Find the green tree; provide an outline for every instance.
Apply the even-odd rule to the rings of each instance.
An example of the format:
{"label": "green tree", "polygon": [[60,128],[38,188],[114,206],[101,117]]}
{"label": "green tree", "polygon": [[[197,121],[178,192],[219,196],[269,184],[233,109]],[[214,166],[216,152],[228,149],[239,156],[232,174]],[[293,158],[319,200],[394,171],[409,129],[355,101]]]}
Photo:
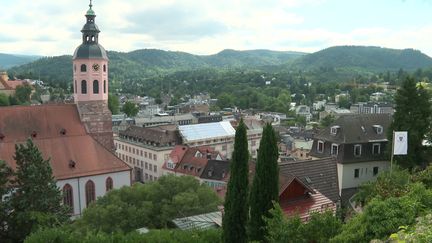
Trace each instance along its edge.
{"label": "green tree", "polygon": [[169,175],[160,177],[157,181],[150,183],[143,184],[137,183],[130,187],[124,187],[120,189],[111,191],[105,196],[100,198],[86,209],[80,219],[76,220],[74,227],[81,232],[85,232],[90,230],[101,231],[108,233],[120,231],[125,232],[130,232],[142,227],[155,228],[165,228],[175,218],[188,216],[216,211],[219,204],[220,200],[214,191],[205,184],[200,184],[198,180],[190,176],[180,176]]}
{"label": "green tree", "polygon": [[333,123],[335,121],[335,117],[331,114],[328,115],[321,119],[320,126],[323,128],[330,126],[332,122]]}
{"label": "green tree", "polygon": [[10,214],[12,210],[11,209],[10,201],[8,196],[12,189],[10,181],[11,177],[13,174],[12,169],[7,165],[5,161],[0,160],[0,195],[5,196],[0,202],[0,241],[6,242],[8,238],[8,225]]}
{"label": "green tree", "polygon": [[267,233],[265,227],[264,217],[269,217],[269,211],[273,206],[273,202],[278,201],[279,191],[279,170],[277,161],[279,155],[278,150],[276,136],[271,124],[266,124],[263,130],[263,133],[258,152],[256,170],[253,181],[250,198],[250,207],[251,205],[250,213],[251,217],[249,227],[249,235],[252,240],[264,240]]}
{"label": "green tree", "polygon": [[267,232],[266,239],[268,242],[277,243],[306,243],[307,241],[305,235],[305,226],[299,217],[295,216],[288,218],[285,216],[279,204],[274,202],[274,208],[270,209],[269,216],[264,218],[264,220],[266,223]]}
{"label": "green tree", "polygon": [[127,100],[123,106],[122,111],[129,117],[135,117],[137,114],[139,110],[139,108],[133,103]]}
{"label": "green tree", "polygon": [[67,211],[66,207],[62,206],[62,196],[60,191],[57,186],[53,176],[49,160],[44,160],[40,152],[30,138],[25,144],[20,144],[15,146],[16,150],[15,157],[17,167],[12,183],[15,189],[11,196],[11,203],[13,210],[11,214],[11,219],[8,223],[10,237],[15,241],[22,241],[27,235],[41,227],[50,227],[61,224],[67,221],[69,217]]}
{"label": "green tree", "polygon": [[30,103],[31,94],[32,92],[32,88],[29,84],[25,83],[26,84],[17,86],[15,92],[15,96],[19,103],[21,104],[25,104]]}
{"label": "green tree", "polygon": [[248,240],[246,228],[248,219],[249,209],[249,205],[248,201],[249,191],[248,173],[249,169],[248,163],[249,159],[248,143],[247,140],[246,127],[242,119],[241,119],[236,131],[235,137],[234,150],[232,154],[232,158],[230,168],[230,178],[228,183],[224,207],[224,213],[222,225],[223,231],[223,241],[229,243],[246,243]]}
{"label": "green tree", "polygon": [[115,115],[119,113],[119,108],[120,104],[119,101],[118,96],[115,95],[110,93],[108,96],[108,107],[112,114]]}
{"label": "green tree", "polygon": [[417,86],[416,82],[412,77],[407,77],[398,90],[395,97],[395,109],[396,111],[393,116],[393,121],[388,132],[389,143],[391,144],[393,141],[392,131],[408,131],[408,154],[405,156],[396,156],[395,161],[404,168],[412,169],[416,166],[424,166],[426,163],[425,150],[422,144],[427,135],[431,136],[431,123],[432,105],[430,101],[431,98],[428,92],[421,85]]}
{"label": "green tree", "polygon": [[221,93],[217,98],[217,106],[221,107],[222,109],[225,108],[233,107],[235,98],[231,94],[225,93]]}
{"label": "green tree", "polygon": [[0,106],[9,106],[10,104],[8,96],[2,93],[0,93]]}

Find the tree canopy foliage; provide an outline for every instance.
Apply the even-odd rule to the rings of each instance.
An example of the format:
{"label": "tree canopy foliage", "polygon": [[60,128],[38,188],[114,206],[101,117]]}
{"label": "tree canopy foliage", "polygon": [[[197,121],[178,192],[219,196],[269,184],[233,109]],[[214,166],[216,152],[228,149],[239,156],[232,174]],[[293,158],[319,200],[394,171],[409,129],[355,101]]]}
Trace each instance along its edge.
{"label": "tree canopy foliage", "polygon": [[220,200],[214,191],[194,178],[189,176],[180,176],[168,175],[160,177],[157,181],[144,184],[137,183],[130,187],[124,187],[120,189],[111,191],[105,196],[100,198],[86,209],[80,219],[76,220],[73,226],[79,231],[89,231],[94,230],[108,233],[120,231],[125,232],[130,232],[142,227],[155,228],[163,228],[167,227],[172,219],[179,217],[183,217],[216,211],[219,204]]}
{"label": "tree canopy foliage", "polygon": [[[136,104],[129,101],[126,101],[122,108],[122,111],[129,117],[134,117],[138,114],[139,110],[139,109]],[[112,101],[111,103],[115,102],[116,101]],[[112,107],[113,109],[116,107]]]}

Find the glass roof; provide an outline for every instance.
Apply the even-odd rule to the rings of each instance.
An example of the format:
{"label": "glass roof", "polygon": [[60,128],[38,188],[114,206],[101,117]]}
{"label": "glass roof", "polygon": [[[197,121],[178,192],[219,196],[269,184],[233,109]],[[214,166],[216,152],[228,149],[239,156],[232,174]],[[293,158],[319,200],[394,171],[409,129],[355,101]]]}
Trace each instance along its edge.
{"label": "glass roof", "polygon": [[219,137],[235,136],[235,130],[232,126],[229,121],[221,121],[223,122],[207,123],[201,124],[187,125],[179,126],[180,133],[185,140],[189,142],[194,140],[211,139]]}

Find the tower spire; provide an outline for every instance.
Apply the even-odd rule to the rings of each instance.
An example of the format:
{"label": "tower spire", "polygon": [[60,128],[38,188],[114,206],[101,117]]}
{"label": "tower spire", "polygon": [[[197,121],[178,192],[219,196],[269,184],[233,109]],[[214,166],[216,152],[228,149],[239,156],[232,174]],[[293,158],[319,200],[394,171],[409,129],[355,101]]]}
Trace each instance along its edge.
{"label": "tower spire", "polygon": [[90,3],[89,6],[91,10],[93,5],[92,4],[92,0],[90,0]]}

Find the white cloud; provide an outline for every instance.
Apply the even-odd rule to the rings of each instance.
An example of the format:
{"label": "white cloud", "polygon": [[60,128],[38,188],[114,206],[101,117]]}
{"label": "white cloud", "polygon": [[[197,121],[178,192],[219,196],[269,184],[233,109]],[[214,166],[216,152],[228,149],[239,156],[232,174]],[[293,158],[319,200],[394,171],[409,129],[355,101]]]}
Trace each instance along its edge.
{"label": "white cloud", "polygon": [[[414,26],[400,26],[396,28],[385,27],[363,28],[357,28],[346,31],[339,30],[332,25],[319,28],[306,27],[307,17],[302,14],[305,9],[325,7],[325,0],[208,0],[184,0],[180,1],[170,0],[104,0],[94,0],[94,9],[97,15],[96,21],[102,31],[100,38],[101,43],[107,50],[128,51],[143,48],[156,48],[168,50],[184,51],[199,54],[212,54],[227,48],[238,49],[262,49],[291,50],[313,52],[332,45],[372,45],[396,48],[416,48],[432,56],[432,22]],[[6,0],[2,14],[0,42],[0,52],[49,55],[71,54],[80,43],[80,31],[85,21],[84,15],[88,7],[88,1],[64,0],[59,1],[45,0],[32,1],[20,0],[11,1]]]}

